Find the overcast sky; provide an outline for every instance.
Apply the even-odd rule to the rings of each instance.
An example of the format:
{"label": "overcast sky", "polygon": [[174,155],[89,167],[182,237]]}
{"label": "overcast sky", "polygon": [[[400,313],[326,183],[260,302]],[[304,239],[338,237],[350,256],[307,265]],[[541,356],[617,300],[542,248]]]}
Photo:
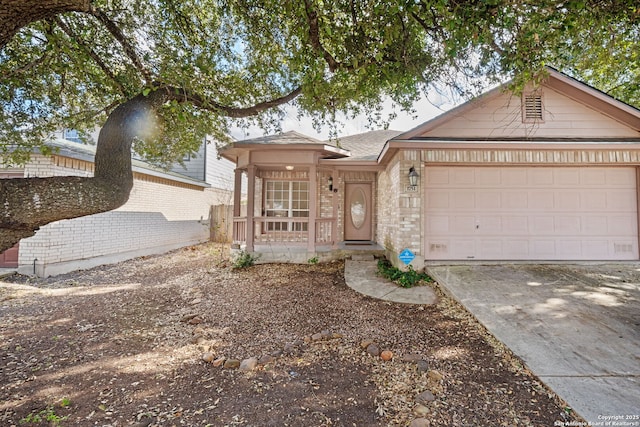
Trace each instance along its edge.
{"label": "overcast sky", "polygon": [[[405,112],[397,111],[397,118],[390,122],[388,129],[402,131],[407,131],[433,118],[454,106],[446,102],[438,96],[430,96],[431,100],[424,98],[414,105],[416,112],[414,115]],[[306,117],[298,118],[294,109],[291,109],[282,123],[282,132],[295,131],[320,140],[328,139],[330,130],[328,126],[322,129],[319,134],[313,127],[311,119]],[[367,128],[368,122],[365,116],[354,119],[346,119],[343,117],[339,120],[345,125],[338,128],[339,136],[347,136],[366,132],[372,130],[378,130]],[[232,136],[238,140],[253,138],[263,136],[265,132],[261,129],[256,127],[248,130],[234,128],[231,132]],[[392,104],[389,100],[385,105],[383,112],[383,117],[386,117],[392,110]],[[440,105],[437,107],[433,104]]]}

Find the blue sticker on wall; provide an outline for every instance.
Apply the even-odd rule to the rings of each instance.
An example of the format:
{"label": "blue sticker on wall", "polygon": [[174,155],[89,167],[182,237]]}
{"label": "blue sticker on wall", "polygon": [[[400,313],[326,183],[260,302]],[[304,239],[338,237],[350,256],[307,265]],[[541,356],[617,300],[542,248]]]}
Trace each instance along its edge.
{"label": "blue sticker on wall", "polygon": [[408,249],[404,249],[399,255],[399,259],[407,265],[411,263],[415,258],[415,254]]}

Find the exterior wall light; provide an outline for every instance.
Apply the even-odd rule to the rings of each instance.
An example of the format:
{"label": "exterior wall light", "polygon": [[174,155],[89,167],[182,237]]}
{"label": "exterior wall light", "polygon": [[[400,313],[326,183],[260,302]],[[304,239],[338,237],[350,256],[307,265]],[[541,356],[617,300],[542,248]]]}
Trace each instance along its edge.
{"label": "exterior wall light", "polygon": [[330,176],[328,180],[328,185],[329,191],[333,191],[333,178]]}
{"label": "exterior wall light", "polygon": [[408,177],[410,186],[414,187],[417,186],[418,182],[419,175],[416,171],[414,167],[412,166],[409,170]]}

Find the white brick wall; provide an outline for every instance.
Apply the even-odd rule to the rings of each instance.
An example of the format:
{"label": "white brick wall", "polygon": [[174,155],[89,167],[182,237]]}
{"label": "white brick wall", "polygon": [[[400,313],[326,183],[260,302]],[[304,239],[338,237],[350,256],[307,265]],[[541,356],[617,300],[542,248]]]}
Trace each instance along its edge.
{"label": "white brick wall", "polygon": [[[35,260],[35,274],[46,276],[149,254],[156,253],[209,240],[208,218],[210,205],[228,204],[232,197],[226,192],[215,189],[200,190],[161,183],[153,178],[138,175],[127,203],[114,211],[51,223],[41,228],[34,236],[20,241],[19,268],[21,272],[33,274]],[[35,156],[25,169],[25,176],[92,175],[87,171],[56,166],[53,158]]]}

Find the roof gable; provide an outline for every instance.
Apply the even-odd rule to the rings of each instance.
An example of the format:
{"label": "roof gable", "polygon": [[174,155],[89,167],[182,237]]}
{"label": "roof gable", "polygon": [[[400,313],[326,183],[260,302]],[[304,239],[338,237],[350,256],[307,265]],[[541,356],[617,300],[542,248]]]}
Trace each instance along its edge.
{"label": "roof gable", "polygon": [[[589,86],[548,67],[549,75],[542,84],[534,93],[540,95],[542,119],[523,121],[523,107],[521,98],[508,90],[508,83],[500,86],[417,127],[394,138],[398,140],[434,138],[468,138],[486,139],[501,138],[524,139],[551,138],[640,138],[640,111]],[[531,93],[534,89],[528,86],[523,93]]]}

